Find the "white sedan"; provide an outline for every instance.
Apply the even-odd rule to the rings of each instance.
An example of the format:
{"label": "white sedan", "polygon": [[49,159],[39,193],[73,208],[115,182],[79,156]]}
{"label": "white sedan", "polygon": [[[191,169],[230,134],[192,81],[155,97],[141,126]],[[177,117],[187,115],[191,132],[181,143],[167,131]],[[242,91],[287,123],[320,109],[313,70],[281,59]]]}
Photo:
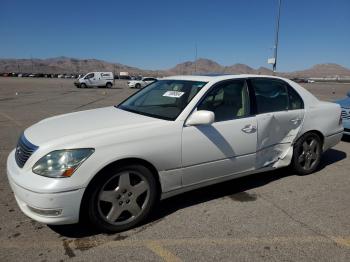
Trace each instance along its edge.
{"label": "white sedan", "polygon": [[186,191],[250,174],[272,170],[290,165],[298,174],[308,174],[318,169],[322,153],[339,142],[343,133],[340,105],[320,101],[299,85],[287,79],[256,75],[238,75],[234,76],[181,76],[165,78],[149,85],[117,106],[72,113],[42,120],[24,131],[15,150],[10,153],[7,162],[8,179],[20,209],[28,216],[37,221],[49,224],[64,224],[75,223],[85,217],[101,230],[115,232],[129,229],[144,220],[159,199],[164,199]]}
{"label": "white sedan", "polygon": [[140,80],[131,80],[127,82],[128,86],[128,87],[132,88],[136,88],[139,89],[144,87],[149,84],[154,82],[158,80],[156,78],[148,77],[144,77]]}

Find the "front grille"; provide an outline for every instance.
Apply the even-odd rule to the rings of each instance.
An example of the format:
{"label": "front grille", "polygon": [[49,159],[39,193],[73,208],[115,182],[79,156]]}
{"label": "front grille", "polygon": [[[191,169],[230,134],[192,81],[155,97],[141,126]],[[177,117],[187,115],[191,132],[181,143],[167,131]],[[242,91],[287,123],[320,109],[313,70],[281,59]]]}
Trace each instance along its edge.
{"label": "front grille", "polygon": [[346,120],[350,120],[350,109],[342,109],[341,114],[342,119]]}
{"label": "front grille", "polygon": [[29,158],[38,148],[39,147],[31,143],[25,138],[24,134],[22,134],[18,142],[15,153],[15,159],[18,166],[22,168],[25,164]]}

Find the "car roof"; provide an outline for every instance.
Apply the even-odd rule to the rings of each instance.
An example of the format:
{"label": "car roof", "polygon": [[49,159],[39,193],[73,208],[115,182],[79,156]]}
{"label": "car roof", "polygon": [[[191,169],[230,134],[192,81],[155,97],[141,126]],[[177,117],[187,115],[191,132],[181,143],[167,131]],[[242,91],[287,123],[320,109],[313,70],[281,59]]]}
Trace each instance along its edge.
{"label": "car roof", "polygon": [[172,80],[180,80],[197,81],[210,82],[214,82],[223,80],[234,79],[247,78],[251,77],[268,78],[283,79],[283,78],[275,76],[267,75],[245,74],[240,74],[236,75],[180,75],[165,77],[161,79]]}

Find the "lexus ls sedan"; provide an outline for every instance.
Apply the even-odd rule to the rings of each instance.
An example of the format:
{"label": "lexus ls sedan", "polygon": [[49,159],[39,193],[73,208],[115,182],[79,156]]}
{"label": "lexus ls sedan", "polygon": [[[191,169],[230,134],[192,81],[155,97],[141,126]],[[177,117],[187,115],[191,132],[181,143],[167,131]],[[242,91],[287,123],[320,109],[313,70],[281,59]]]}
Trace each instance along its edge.
{"label": "lexus ls sedan", "polygon": [[290,166],[299,174],[308,174],[316,170],[321,160],[321,154],[338,143],[343,133],[340,108],[338,104],[320,101],[299,85],[290,80],[276,77],[256,75],[220,76],[177,76],[165,78],[153,83],[131,96],[119,105],[56,116],[41,121],[26,129],[19,139],[17,147],[10,154],[7,161],[8,179],[20,209],[33,220],[48,224],[70,224],[86,219],[101,230],[112,232],[122,231],[133,227],[146,218],[158,201],[186,191],[243,176]]}

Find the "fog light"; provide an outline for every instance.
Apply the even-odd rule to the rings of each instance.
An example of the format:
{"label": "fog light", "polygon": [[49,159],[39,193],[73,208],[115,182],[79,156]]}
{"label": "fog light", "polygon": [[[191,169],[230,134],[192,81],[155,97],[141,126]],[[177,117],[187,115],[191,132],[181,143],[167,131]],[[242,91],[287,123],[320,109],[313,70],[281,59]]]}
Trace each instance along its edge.
{"label": "fog light", "polygon": [[39,215],[44,216],[58,216],[62,214],[62,209],[42,209],[36,208],[29,206],[27,207],[33,212]]}

